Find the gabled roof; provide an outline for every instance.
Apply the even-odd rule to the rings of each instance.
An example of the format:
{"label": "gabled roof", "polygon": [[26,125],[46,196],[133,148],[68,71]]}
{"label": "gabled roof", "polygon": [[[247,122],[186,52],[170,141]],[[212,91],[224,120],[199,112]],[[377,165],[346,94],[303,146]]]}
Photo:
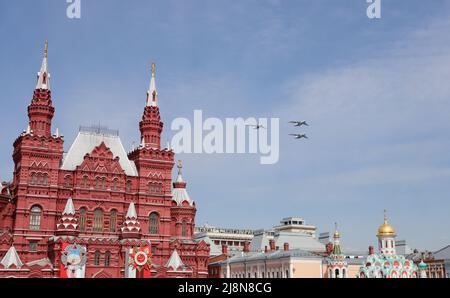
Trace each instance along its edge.
{"label": "gabled roof", "polygon": [[24,265],[23,264],[14,246],[11,246],[5,255],[0,263],[4,266],[5,269],[9,269],[12,265],[14,265],[18,268],[22,267]]}
{"label": "gabled roof", "polygon": [[176,249],[175,248],[172,254],[165,267],[170,268],[174,269],[172,270],[178,271],[178,269],[182,269],[185,267],[186,267],[182,261]]}
{"label": "gabled roof", "polygon": [[96,133],[93,128],[92,130],[81,130],[78,134],[66,155],[65,155],[61,169],[74,171],[77,166],[81,165],[86,154],[90,154],[93,150],[103,142],[109,149],[113,153],[114,157],[119,157],[119,164],[128,176],[138,176],[137,170],[134,162],[129,160],[126,152],[118,135],[104,133],[100,128]]}

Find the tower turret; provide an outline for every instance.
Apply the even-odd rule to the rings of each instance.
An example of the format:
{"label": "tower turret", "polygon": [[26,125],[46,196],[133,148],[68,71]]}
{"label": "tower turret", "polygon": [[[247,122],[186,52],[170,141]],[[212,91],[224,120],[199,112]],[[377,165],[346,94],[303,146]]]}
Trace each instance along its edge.
{"label": "tower turret", "polygon": [[132,201],[130,204],[127,212],[125,221],[121,229],[123,239],[131,238],[132,239],[137,239],[141,238],[141,227],[139,222],[138,219],[137,213],[135,207],[135,205]]}
{"label": "tower turret", "polygon": [[156,64],[152,63],[151,70],[151,79],[149,89],[147,92],[146,106],[140,124],[141,139],[143,139],[143,144],[147,147],[155,149],[160,149],[160,145],[161,135],[163,128],[163,124],[161,120],[159,111],[158,102],[158,94],[156,89],[155,74],[155,65]]}
{"label": "tower turret", "polygon": [[75,216],[76,211],[73,203],[72,198],[68,198],[67,202],[66,203],[65,208],[59,221],[57,225],[57,232],[56,230],[57,235],[77,236],[79,232],[78,231],[78,221],[76,217]]}
{"label": "tower turret", "polygon": [[345,255],[342,252],[340,244],[340,234],[337,227],[337,223],[335,223],[335,231],[333,237],[333,248],[328,260],[328,274],[329,278],[346,278],[348,275],[348,265],[345,259]]}
{"label": "tower turret", "polygon": [[379,227],[377,235],[379,242],[379,247],[380,253],[388,255],[396,254],[395,241],[396,233],[394,227],[392,226],[388,223],[387,212],[388,211],[384,210],[384,223]]}
{"label": "tower turret", "polygon": [[28,107],[29,124],[31,132],[36,135],[51,137],[51,124],[54,113],[54,108],[52,105],[50,85],[50,74],[48,70],[47,58],[48,46],[48,42],[45,41],[44,55],[40,71],[38,72],[37,79],[37,84],[33,96],[31,104]]}

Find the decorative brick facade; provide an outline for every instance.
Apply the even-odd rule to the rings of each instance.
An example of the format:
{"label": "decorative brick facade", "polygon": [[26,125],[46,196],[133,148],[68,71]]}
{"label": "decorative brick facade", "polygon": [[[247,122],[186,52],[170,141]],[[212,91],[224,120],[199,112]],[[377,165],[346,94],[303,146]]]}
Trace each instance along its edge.
{"label": "decorative brick facade", "polygon": [[[1,188],[0,203],[0,277],[65,277],[61,256],[63,248],[69,244],[81,245],[87,248],[87,260],[83,273],[84,277],[125,277],[128,269],[127,252],[136,247],[151,247],[151,268],[148,274],[152,277],[206,277],[209,246],[204,241],[196,242],[193,238],[196,209],[195,203],[189,199],[185,190],[186,184],[181,177],[181,164],[179,177],[172,187],[172,169],[174,165],[174,153],[168,149],[161,149],[160,142],[163,126],[157,104],[154,64],[152,68],[152,78],[142,119],[139,126],[142,142],[139,147],[126,155],[117,133],[100,128],[82,128],[67,154],[63,151],[64,137],[57,131],[52,135],[52,119],[55,111],[50,88],[50,76],[47,65],[47,44],[44,59],[31,103],[28,108],[29,126],[15,141],[13,154],[14,170],[12,182],[3,184]],[[173,192],[186,193],[184,200],[172,200]],[[178,255],[183,264],[174,269],[169,260],[178,260]]]}

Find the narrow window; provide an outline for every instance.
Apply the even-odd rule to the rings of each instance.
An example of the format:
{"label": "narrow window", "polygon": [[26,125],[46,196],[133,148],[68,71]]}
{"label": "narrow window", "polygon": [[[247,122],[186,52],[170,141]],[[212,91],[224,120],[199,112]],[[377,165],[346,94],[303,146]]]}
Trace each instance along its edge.
{"label": "narrow window", "polygon": [[128,180],[126,183],[126,192],[131,192],[131,181]]}
{"label": "narrow window", "polygon": [[80,216],[79,223],[80,231],[84,232],[86,229],[86,209],[84,208],[80,208]]}
{"label": "narrow window", "polygon": [[93,231],[96,232],[102,232],[103,230],[103,211],[100,209],[96,209],[94,212],[94,216]]}
{"label": "narrow window", "polygon": [[88,176],[83,176],[83,188],[87,189],[89,186]]}
{"label": "narrow window", "polygon": [[98,250],[96,250],[94,254],[94,264],[95,266],[99,266],[100,264],[100,251]]}
{"label": "narrow window", "polygon": [[104,264],[105,267],[109,267],[110,265],[110,261],[111,253],[110,251],[106,251],[105,255]]}
{"label": "narrow window", "polygon": [[184,237],[188,236],[187,229],[187,222],[184,220],[183,219],[182,226],[182,236]]}
{"label": "narrow window", "polygon": [[156,213],[154,212],[150,214],[149,219],[149,233],[153,235],[157,235],[159,231],[159,215]]}
{"label": "narrow window", "polygon": [[116,232],[117,216],[117,212],[116,210],[112,210],[111,212],[110,219],[110,232]]}
{"label": "narrow window", "polygon": [[33,206],[30,212],[30,224],[29,226],[30,230],[39,230],[40,228],[40,224],[42,211],[40,207],[38,206]]}
{"label": "narrow window", "polygon": [[113,190],[116,191],[117,191],[118,187],[118,179],[114,179],[113,182]]}

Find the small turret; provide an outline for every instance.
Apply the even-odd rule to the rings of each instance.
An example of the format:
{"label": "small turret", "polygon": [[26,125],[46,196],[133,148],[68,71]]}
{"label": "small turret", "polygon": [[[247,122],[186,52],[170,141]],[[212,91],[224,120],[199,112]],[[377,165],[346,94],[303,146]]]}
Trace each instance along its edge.
{"label": "small turret", "polygon": [[135,205],[132,201],[130,204],[127,212],[125,221],[121,229],[122,235],[122,239],[140,239],[141,237],[141,227],[139,222],[138,219],[137,213],[135,207]]}

